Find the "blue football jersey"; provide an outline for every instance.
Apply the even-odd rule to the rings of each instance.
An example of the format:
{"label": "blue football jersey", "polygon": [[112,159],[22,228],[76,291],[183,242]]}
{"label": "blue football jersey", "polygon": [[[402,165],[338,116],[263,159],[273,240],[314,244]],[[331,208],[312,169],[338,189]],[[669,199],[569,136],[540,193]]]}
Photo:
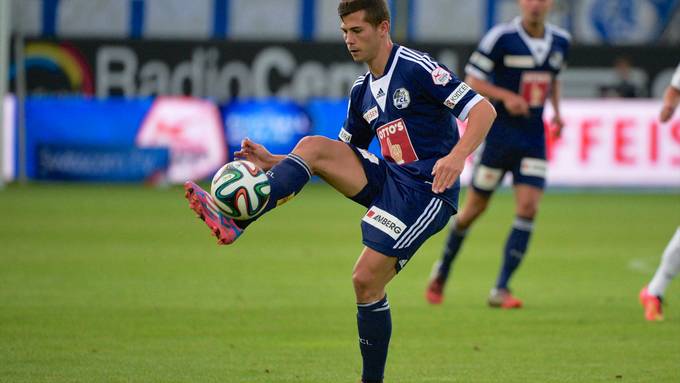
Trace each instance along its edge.
{"label": "blue football jersey", "polygon": [[[459,138],[455,117],[465,121],[471,108],[484,99],[447,69],[425,54],[394,44],[383,75],[375,79],[370,72],[360,76],[351,89],[346,120],[338,138],[366,150],[374,136],[378,138],[382,155],[396,181],[432,194],[432,169],[437,160],[450,153]],[[459,185],[459,182],[439,196],[456,208]]]}
{"label": "blue football jersey", "polygon": [[[477,49],[471,56],[465,70],[467,74],[494,84],[520,95],[526,100],[530,108],[530,118],[509,115],[502,102],[495,102],[497,117],[494,126],[510,127],[517,133],[521,133],[544,137],[544,129],[542,116],[545,102],[551,91],[551,83],[565,65],[570,43],[570,35],[565,31],[551,24],[546,24],[544,36],[540,38],[531,38],[522,27],[520,17],[511,22],[497,25],[489,31],[481,41]],[[500,129],[492,128],[487,138],[492,139],[502,133]]]}

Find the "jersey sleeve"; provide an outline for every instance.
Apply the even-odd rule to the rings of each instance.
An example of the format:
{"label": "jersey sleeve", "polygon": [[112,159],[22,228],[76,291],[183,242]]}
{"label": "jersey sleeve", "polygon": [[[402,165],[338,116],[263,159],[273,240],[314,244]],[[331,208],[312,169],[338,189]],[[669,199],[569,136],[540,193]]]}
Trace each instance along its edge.
{"label": "jersey sleeve", "polygon": [[416,79],[425,93],[430,97],[448,107],[457,118],[462,121],[467,119],[469,111],[479,102],[483,100],[483,97],[475,92],[471,87],[458,78],[444,66],[432,64],[431,66],[423,65],[415,65],[414,70]]}
{"label": "jersey sleeve", "polygon": [[559,75],[560,72],[567,66],[567,62],[569,58],[570,47],[571,43],[571,37],[568,33],[564,32],[561,36],[562,40],[562,47],[561,52],[562,56],[558,66],[555,69],[555,75]]}
{"label": "jersey sleeve", "polygon": [[347,110],[347,115],[344,123],[338,135],[338,139],[362,149],[367,149],[373,137],[373,134],[368,124],[355,106],[359,104],[358,91],[361,85],[359,79],[350,92]]}
{"label": "jersey sleeve", "polygon": [[498,26],[493,28],[486,34],[470,57],[469,61],[465,68],[465,73],[482,80],[489,81],[495,68],[501,64],[502,56],[502,47],[500,41],[504,31],[503,27]]}
{"label": "jersey sleeve", "polygon": [[677,90],[680,91],[680,64],[679,64],[676,69],[672,77],[671,83],[670,86],[671,86]]}

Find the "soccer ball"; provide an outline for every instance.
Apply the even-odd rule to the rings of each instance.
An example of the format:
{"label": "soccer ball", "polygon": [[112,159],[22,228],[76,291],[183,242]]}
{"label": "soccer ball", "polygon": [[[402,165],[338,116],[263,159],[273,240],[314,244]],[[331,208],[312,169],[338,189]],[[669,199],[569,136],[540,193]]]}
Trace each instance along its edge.
{"label": "soccer ball", "polygon": [[269,181],[264,171],[249,161],[239,160],[225,164],[214,176],[211,185],[211,194],[216,205],[228,216],[237,220],[244,220],[256,217],[260,214],[268,202],[271,190]]}

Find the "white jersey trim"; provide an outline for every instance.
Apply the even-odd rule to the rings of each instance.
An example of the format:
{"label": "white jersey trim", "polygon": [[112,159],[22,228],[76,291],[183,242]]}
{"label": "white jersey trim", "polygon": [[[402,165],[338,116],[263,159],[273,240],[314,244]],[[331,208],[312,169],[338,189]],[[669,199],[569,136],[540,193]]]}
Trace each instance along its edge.
{"label": "white jersey trim", "polygon": [[465,68],[465,73],[481,80],[488,81],[488,75],[470,64],[467,64]]}
{"label": "white jersey trim", "polygon": [[680,64],[679,64],[676,69],[673,75],[670,85],[677,90],[680,91]]}
{"label": "white jersey trim", "polygon": [[485,98],[478,94],[476,94],[465,106],[461,112],[458,117],[459,120],[464,121],[468,118],[468,115],[471,109],[478,103],[484,99]]}
{"label": "white jersey trim", "polygon": [[497,42],[503,35],[513,31],[516,28],[511,24],[507,23],[503,23],[495,26],[488,31],[479,44],[478,49],[482,52],[486,54],[490,54]]}

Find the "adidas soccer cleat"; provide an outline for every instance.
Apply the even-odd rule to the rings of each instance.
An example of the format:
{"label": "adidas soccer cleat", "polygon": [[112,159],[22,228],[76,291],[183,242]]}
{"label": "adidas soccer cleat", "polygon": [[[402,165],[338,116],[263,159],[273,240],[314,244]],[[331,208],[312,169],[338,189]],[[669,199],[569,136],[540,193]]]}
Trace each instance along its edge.
{"label": "adidas soccer cleat", "polygon": [[639,293],[639,298],[640,302],[644,309],[645,319],[649,321],[663,321],[662,305],[661,297],[649,294],[649,293],[646,285]]}
{"label": "adidas soccer cleat", "polygon": [[431,272],[430,279],[428,285],[426,289],[425,296],[426,300],[431,304],[441,304],[444,299],[444,287],[447,279],[440,275],[439,271],[441,265],[441,261],[436,261],[433,265]]}
{"label": "adidas soccer cleat", "polygon": [[209,193],[205,191],[193,182],[189,181],[184,184],[185,196],[188,199],[190,208],[197,213],[198,217],[203,220],[217,238],[219,245],[225,245],[233,243],[243,232],[235,223],[233,219],[223,214],[215,204]]}
{"label": "adidas soccer cleat", "polygon": [[508,289],[501,289],[496,288],[492,289],[488,298],[488,305],[492,307],[508,309],[514,309],[522,307],[522,301],[521,301],[513,296]]}

